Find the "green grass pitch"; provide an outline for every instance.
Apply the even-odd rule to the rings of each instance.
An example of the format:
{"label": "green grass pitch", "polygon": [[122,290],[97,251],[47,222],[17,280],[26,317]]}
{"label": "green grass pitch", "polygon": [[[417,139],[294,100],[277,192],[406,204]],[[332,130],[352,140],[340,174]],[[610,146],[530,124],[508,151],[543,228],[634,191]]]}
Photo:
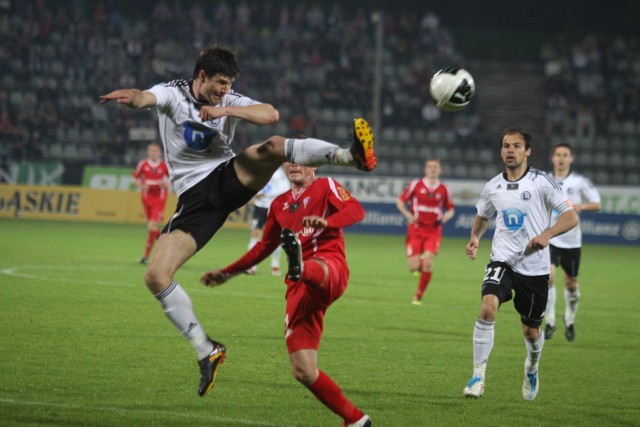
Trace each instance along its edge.
{"label": "green grass pitch", "polygon": [[[216,389],[204,399],[197,396],[198,371],[195,352],[166,319],[160,307],[143,284],[144,266],[137,264],[147,234],[144,226],[0,220],[0,425],[106,425],[339,426],[341,421],[292,378],[283,337],[284,286],[282,278],[272,277],[265,261],[256,276],[239,276],[220,288],[208,289],[198,283],[199,276],[210,267],[225,265],[246,251],[248,230],[223,230],[178,272],[177,279],[190,295],[200,321],[210,335],[228,346],[228,357],[219,372]],[[465,239],[445,239],[435,265],[435,273],[422,307],[409,304],[418,280],[406,271],[402,236],[381,236],[347,233],[347,251],[352,277],[346,294],[328,310],[318,365],[339,384],[350,399],[372,417],[375,426],[636,426],[640,424],[640,340],[636,331],[638,322],[640,247],[584,246],[581,273],[582,300],[576,323],[577,340],[571,344],[564,339],[561,322],[554,339],[545,343],[540,368],[540,393],[534,402],[524,402],[520,391],[525,350],[518,317],[511,303],[504,304],[498,315],[494,349],[488,364],[485,396],[478,400],[465,399],[461,392],[472,371],[471,331],[479,308],[479,286],[491,241],[483,240],[478,261],[472,262],[464,254]],[[558,292],[558,315],[564,310],[562,292]]]}

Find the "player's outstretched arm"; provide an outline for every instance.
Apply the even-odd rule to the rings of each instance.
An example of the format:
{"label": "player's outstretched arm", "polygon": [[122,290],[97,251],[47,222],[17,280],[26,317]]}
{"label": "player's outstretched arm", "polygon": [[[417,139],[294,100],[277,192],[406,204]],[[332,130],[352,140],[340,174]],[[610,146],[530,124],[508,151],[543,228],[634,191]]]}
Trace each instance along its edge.
{"label": "player's outstretched arm", "polygon": [[120,104],[124,104],[133,109],[149,108],[155,106],[157,102],[157,98],[153,93],[146,91],[142,91],[138,89],[119,89],[104,95],[100,96],[100,103],[104,103],[113,100]]}
{"label": "player's outstretched arm", "polygon": [[279,120],[279,113],[271,104],[255,104],[250,106],[238,107],[224,107],[204,106],[200,109],[199,116],[204,121],[208,121],[225,116],[235,117],[257,125],[267,125],[276,124]]}

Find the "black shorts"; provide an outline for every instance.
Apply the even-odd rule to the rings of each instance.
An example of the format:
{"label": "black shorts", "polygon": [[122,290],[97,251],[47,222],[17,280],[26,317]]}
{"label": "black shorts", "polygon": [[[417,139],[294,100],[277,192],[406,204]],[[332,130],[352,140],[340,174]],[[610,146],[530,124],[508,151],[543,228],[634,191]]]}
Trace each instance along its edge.
{"label": "black shorts", "polygon": [[234,169],[234,159],[231,159],[220,165],[205,178],[179,196],[177,207],[175,212],[162,231],[163,235],[177,229],[181,229],[191,234],[196,241],[198,251],[209,241],[226,220],[230,213],[241,207],[254,197],[257,192],[244,186],[238,179]]}
{"label": "black shorts", "polygon": [[549,244],[550,250],[551,263],[555,266],[561,266],[563,270],[569,277],[574,278],[578,277],[581,255],[581,248],[559,248]]}
{"label": "black shorts", "polygon": [[260,230],[264,228],[266,223],[268,212],[268,208],[260,207],[254,205],[253,208],[252,221],[250,225],[250,230],[260,229]]}
{"label": "black shorts", "polygon": [[515,292],[514,303],[517,312],[520,314],[522,323],[530,327],[539,327],[542,323],[547,303],[549,275],[535,276],[525,276],[515,272],[505,262],[492,262],[487,265],[482,285],[482,297],[489,294],[497,296],[501,304],[512,299],[512,292]]}

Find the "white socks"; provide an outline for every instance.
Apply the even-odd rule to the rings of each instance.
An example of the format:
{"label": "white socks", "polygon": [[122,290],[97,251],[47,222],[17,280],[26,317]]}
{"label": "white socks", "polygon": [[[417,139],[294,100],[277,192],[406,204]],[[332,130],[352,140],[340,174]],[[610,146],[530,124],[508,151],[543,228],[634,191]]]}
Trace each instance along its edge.
{"label": "white socks", "polygon": [[208,356],[213,351],[213,346],[194,314],[191,301],[186,292],[182,289],[178,283],[174,281],[169,287],[159,294],[155,295],[162,305],[165,314],[181,333],[184,336],[188,339],[198,354],[198,361]]}
{"label": "white socks", "polygon": [[580,297],[579,285],[576,285],[576,291],[572,292],[565,288],[564,294],[565,302],[565,310],[564,319],[566,326],[574,325],[576,313],[578,308]]}
{"label": "white socks", "polygon": [[555,309],[556,299],[556,286],[549,286],[548,291],[548,299],[546,308],[545,312],[545,316],[546,324],[550,325],[550,326],[554,327],[556,323]]}
{"label": "white socks", "polygon": [[271,256],[271,268],[280,268],[281,247],[282,246],[277,246],[277,247],[274,251]]}
{"label": "white socks", "polygon": [[341,148],[334,144],[322,140],[311,138],[305,139],[287,139],[285,142],[285,155],[288,161],[299,164],[309,166],[313,166],[330,164],[345,165],[355,165],[353,157],[348,149]]}
{"label": "white socks", "polygon": [[484,379],[487,361],[491,352],[494,341],[494,330],[495,322],[489,322],[477,318],[474,326],[473,341],[474,365],[474,376],[478,376]]}
{"label": "white socks", "polygon": [[525,344],[527,351],[527,356],[529,363],[527,366],[529,371],[528,374],[532,374],[538,371],[538,364],[544,344],[544,333],[540,330],[538,340],[535,342],[531,342],[525,338]]}

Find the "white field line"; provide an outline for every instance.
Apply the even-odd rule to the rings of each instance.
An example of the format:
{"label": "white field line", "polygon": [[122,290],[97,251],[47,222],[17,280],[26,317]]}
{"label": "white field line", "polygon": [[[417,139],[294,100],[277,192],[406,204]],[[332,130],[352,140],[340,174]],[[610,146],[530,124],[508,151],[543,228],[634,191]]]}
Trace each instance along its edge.
{"label": "white field line", "polygon": [[272,427],[296,427],[294,426],[283,426],[262,421],[213,416],[207,416],[190,413],[180,412],[175,412],[164,410],[141,409],[118,407],[87,406],[48,402],[26,401],[17,400],[9,398],[0,398],[0,403],[17,406],[26,406],[58,408],[76,410],[80,410],[84,412],[94,411],[127,414],[146,414],[160,416],[166,416],[196,420],[213,423],[215,422],[233,425],[261,426]]}
{"label": "white field line", "polygon": [[[61,272],[75,270],[79,270],[106,273],[102,276],[106,276],[108,272],[115,270],[130,270],[130,266],[112,266],[101,268],[96,268],[92,266],[66,265],[57,265],[53,266],[41,265],[22,265],[24,266],[5,267],[0,270],[0,274],[25,279],[34,280],[44,283],[56,282],[65,283],[72,283],[91,284],[103,286],[132,287],[144,287],[142,276],[134,283],[114,280],[110,281],[94,280],[90,282],[79,278],[72,278],[64,277],[64,272],[59,275],[49,275],[41,271],[57,271]],[[230,295],[253,299],[273,299],[284,300],[284,283],[282,283],[283,287],[282,295],[257,295],[252,292],[243,292],[240,287],[233,287],[233,291],[227,288],[225,292]],[[200,287],[187,289],[188,293],[200,293],[215,294],[215,289],[206,288],[202,284]],[[2,280],[0,280],[0,285],[7,284]],[[261,279],[253,277],[257,280]]]}

